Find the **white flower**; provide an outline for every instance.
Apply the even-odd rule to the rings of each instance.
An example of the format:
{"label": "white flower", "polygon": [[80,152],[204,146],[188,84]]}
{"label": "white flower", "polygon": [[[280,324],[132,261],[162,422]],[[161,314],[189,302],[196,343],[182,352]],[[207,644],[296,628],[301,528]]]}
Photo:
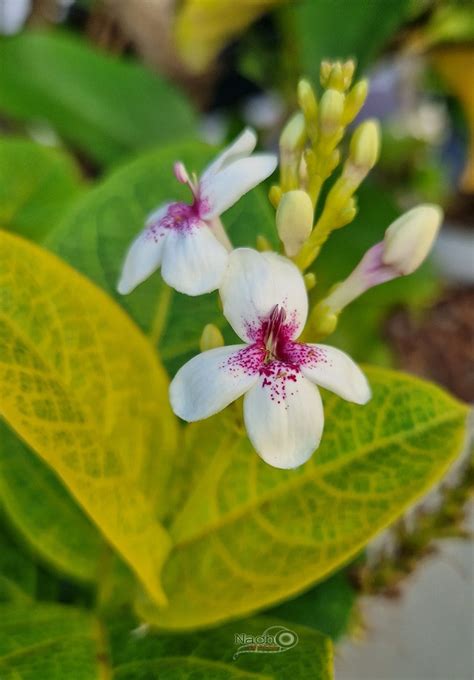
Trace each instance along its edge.
{"label": "white flower", "polygon": [[363,373],[345,353],[331,346],[300,343],[296,341],[304,326],[308,311],[307,293],[301,273],[291,261],[274,253],[260,253],[243,247],[231,253],[226,274],[220,290],[224,314],[235,331],[246,344],[223,347],[207,351],[193,358],[179,370],[170,387],[170,399],[175,414],[188,421],[196,421],[213,415],[244,394],[244,420],[250,440],[263,460],[277,468],[294,468],[306,462],[320,443],[324,421],[321,398],[316,384],[328,389],[346,399],[363,405],[370,399],[370,389]]}
{"label": "white flower", "polygon": [[226,268],[230,246],[218,217],[250,190],[274,172],[278,159],[272,154],[252,154],[256,144],[256,134],[247,128],[234,142],[206,168],[199,181],[195,176],[191,179],[182,163],[175,163],[175,174],[179,182],[188,184],[193,194],[193,201],[191,205],[175,202],[162,205],[148,217],[145,228],[132,244],[127,253],[118,287],[118,293],[128,294],[161,266],[163,278],[166,283],[180,292],[190,295],[198,295],[213,291],[219,287]]}

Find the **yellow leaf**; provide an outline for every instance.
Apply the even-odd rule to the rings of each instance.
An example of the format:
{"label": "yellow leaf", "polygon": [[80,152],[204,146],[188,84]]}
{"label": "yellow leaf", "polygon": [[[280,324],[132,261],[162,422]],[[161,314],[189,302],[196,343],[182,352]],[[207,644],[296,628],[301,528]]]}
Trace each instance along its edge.
{"label": "yellow leaf", "polygon": [[169,536],[155,517],[155,499],[151,472],[170,452],[175,442],[175,421],[168,406],[166,377],[149,343],[125,313],[103,292],[52,254],[14,235],[0,231],[0,414],[33,449],[53,468],[110,542],[131,566],[157,603],[165,601],[160,582],[160,570],[169,550]]}
{"label": "yellow leaf", "polygon": [[189,70],[197,74],[205,70],[229,40],[240,33],[258,17],[287,0],[240,0],[236,5],[235,0],[187,0],[183,5],[177,16],[175,28],[177,44],[182,59]]}

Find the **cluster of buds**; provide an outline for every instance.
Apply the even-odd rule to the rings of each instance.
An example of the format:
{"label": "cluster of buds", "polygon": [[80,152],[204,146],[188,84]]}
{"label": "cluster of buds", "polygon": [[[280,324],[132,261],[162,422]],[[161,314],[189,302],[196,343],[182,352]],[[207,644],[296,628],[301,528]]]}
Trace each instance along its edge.
{"label": "cluster of buds", "polygon": [[338,146],[343,138],[347,127],[360,112],[368,92],[368,82],[364,79],[352,84],[356,64],[351,60],[344,63],[324,61],[321,66],[320,79],[323,92],[319,100],[312,85],[304,78],[298,84],[298,97],[299,111],[294,114],[284,129],[280,139],[280,182],[270,190],[270,200],[277,209],[277,227],[287,255],[293,258],[302,271],[310,266],[332,231],[344,226],[353,220],[357,211],[354,193],[378,160],[379,148],[379,130],[376,121],[368,120],[360,124],[353,133],[347,158],[344,163],[341,174],[329,193],[321,210],[317,224],[313,224],[322,188],[341,162],[341,153]]}
{"label": "cluster of buds", "polygon": [[[369,118],[355,127],[349,143],[347,156],[342,163],[340,146],[348,126],[360,112],[368,92],[368,81],[363,79],[353,83],[355,63],[351,60],[344,63],[323,61],[320,71],[320,81],[323,91],[319,99],[307,79],[300,80],[297,90],[299,109],[286,125],[280,139],[280,183],[271,187],[269,198],[276,209],[276,227],[286,255],[291,258],[303,273],[312,265],[332,232],[351,223],[357,214],[356,192],[378,160],[380,148],[380,134],[378,122]],[[422,262],[431,250],[442,220],[441,210],[437,206],[425,205],[411,210],[394,222],[387,230],[383,241],[373,246],[346,280],[334,286],[328,297],[318,303],[310,315],[309,330],[312,338],[324,338],[335,330],[340,312],[352,301],[371,287],[397,277],[412,273]],[[338,167],[339,175],[331,185],[323,204],[319,205],[322,187]],[[317,279],[312,271],[304,274],[307,291],[314,287]],[[315,213],[319,217],[314,224]]]}

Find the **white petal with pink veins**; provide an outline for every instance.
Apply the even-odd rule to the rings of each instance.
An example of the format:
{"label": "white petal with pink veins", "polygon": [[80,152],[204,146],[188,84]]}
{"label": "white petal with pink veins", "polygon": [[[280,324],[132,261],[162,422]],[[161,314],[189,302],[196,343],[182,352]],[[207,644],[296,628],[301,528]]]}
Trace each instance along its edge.
{"label": "white petal with pink veins", "polygon": [[169,231],[160,226],[159,222],[167,212],[169,204],[165,204],[152,213],[147,219],[146,226],[133,241],[126,255],[117,289],[120,294],[124,295],[130,293],[141,283],[151,276],[160,266],[162,259],[164,244]]}
{"label": "white petal with pink veins", "polygon": [[305,362],[301,364],[301,371],[312,382],[333,392],[346,400],[360,404],[366,404],[371,397],[371,391],[367,379],[364,374],[354,361],[344,352],[331,346],[315,344],[305,346],[314,352],[313,356],[309,353]]}
{"label": "white petal with pink veins", "polygon": [[255,148],[257,141],[256,133],[250,128],[246,128],[222,153],[218,155],[216,159],[205,169],[201,176],[201,181],[205,183],[208,180],[214,175],[235,160],[249,156]]}
{"label": "white petal with pink veins", "polygon": [[162,276],[166,283],[180,292],[192,296],[200,295],[215,290],[220,286],[228,260],[228,251],[217,239],[209,227],[203,222],[197,222],[193,226],[180,229],[170,229],[166,239],[162,260]]}
{"label": "white petal with pink veins", "polygon": [[245,358],[248,348],[244,345],[234,345],[210,350],[196,356],[184,365],[177,373],[170,386],[170,402],[175,413],[184,420],[191,422],[206,418],[222,410],[252,387],[258,378],[258,366],[251,357]]}
{"label": "white petal with pink veins", "polygon": [[[317,388],[299,373],[288,373],[295,377],[295,381],[287,377],[269,376],[261,376],[256,384],[244,397],[244,419],[249,438],[260,457],[268,464],[278,468],[287,469],[298,467],[307,461],[318,446],[322,435],[324,424],[324,417],[321,399]],[[286,370],[282,365],[281,372]]]}
{"label": "white petal with pink veins", "polygon": [[241,248],[233,251],[229,256],[228,266],[220,290],[224,314],[236,333],[244,340],[251,342],[256,339],[256,333],[261,326],[263,321],[267,319],[276,305],[282,307],[286,313],[286,321],[289,326],[289,336],[292,340],[300,334],[306,321],[308,310],[308,302],[307,293],[303,278],[297,267],[288,259],[274,253],[261,253],[248,248]]}
{"label": "white petal with pink veins", "polygon": [[201,179],[199,193],[202,206],[200,214],[203,219],[209,219],[220,215],[233,205],[245,194],[271,175],[277,167],[277,157],[272,154],[256,154],[249,157],[241,158],[230,163],[217,173]]}

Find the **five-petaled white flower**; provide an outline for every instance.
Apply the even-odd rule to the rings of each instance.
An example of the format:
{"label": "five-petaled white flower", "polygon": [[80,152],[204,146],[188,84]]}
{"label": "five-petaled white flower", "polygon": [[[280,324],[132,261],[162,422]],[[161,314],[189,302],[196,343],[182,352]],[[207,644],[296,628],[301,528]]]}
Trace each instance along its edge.
{"label": "five-petaled white flower", "polygon": [[219,287],[226,268],[231,244],[226,244],[219,216],[250,190],[273,173],[277,164],[277,157],[272,154],[252,154],[256,144],[256,135],[252,130],[247,129],[206,168],[199,181],[196,177],[190,178],[182,163],[175,163],[175,175],[179,181],[188,185],[193,195],[193,203],[172,202],[162,205],[148,217],[145,228],[131,245],[126,256],[118,288],[121,294],[128,294],[161,266],[164,281],[178,291],[193,296],[213,291]]}
{"label": "five-petaled white flower", "polygon": [[329,389],[345,399],[360,404],[366,403],[371,395],[368,383],[363,373],[349,356],[334,347],[296,342],[307,320],[308,300],[302,275],[291,261],[274,253],[260,253],[248,248],[233,250],[229,257],[228,267],[220,289],[224,314],[235,331],[246,344],[223,347],[207,351],[193,358],[178,371],[170,387],[170,399],[174,412],[186,421],[196,421],[213,415],[244,394],[244,420],[250,440],[262,459],[277,468],[293,468],[306,462],[320,442],[324,421],[321,398],[316,385]]}

